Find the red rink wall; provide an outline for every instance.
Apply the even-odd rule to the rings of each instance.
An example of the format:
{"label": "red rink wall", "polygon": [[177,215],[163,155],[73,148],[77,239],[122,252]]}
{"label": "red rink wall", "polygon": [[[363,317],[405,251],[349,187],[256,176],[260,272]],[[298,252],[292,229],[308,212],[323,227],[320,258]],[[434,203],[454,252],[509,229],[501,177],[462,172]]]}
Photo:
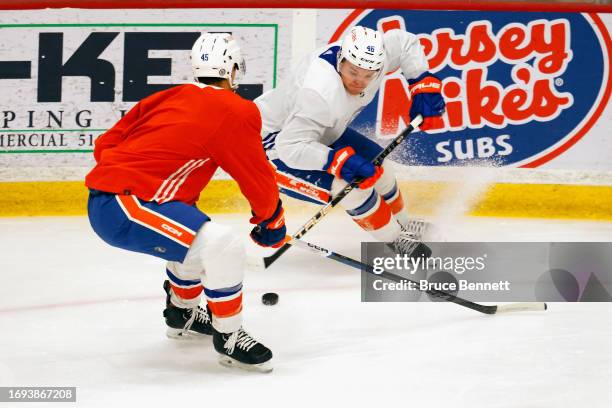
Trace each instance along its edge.
{"label": "red rink wall", "polygon": [[361,2],[346,0],[297,0],[293,1],[279,0],[261,0],[257,1],[239,0],[228,1],[220,0],[129,0],[123,1],[81,0],[4,0],[0,4],[0,9],[28,9],[61,8],[103,9],[186,8],[276,8],[319,8],[324,9],[341,8],[403,9],[454,10],[522,11],[598,12],[611,12],[611,6],[609,1],[527,1],[521,0],[513,1],[467,0],[371,0]]}

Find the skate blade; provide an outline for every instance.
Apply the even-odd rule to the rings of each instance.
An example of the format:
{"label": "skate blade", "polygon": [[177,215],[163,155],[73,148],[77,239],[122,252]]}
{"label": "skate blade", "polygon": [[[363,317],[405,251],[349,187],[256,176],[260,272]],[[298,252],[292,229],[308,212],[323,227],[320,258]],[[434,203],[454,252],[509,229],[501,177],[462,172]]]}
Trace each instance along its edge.
{"label": "skate blade", "polygon": [[168,328],[166,332],[166,336],[171,339],[177,340],[188,341],[198,341],[210,338],[212,334],[204,334],[191,331],[184,333],[182,329]]}
{"label": "skate blade", "polygon": [[273,369],[273,367],[270,360],[263,363],[257,364],[248,364],[240,362],[228,356],[224,355],[219,355],[219,363],[224,366],[232,368],[239,368],[248,371],[266,373],[270,373]]}

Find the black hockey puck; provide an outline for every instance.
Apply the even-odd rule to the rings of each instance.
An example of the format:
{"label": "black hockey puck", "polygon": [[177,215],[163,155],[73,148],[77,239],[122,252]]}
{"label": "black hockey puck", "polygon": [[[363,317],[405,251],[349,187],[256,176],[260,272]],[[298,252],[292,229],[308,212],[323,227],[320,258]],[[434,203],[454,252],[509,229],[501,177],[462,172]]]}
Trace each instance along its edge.
{"label": "black hockey puck", "polygon": [[276,293],[270,292],[262,295],[262,303],[266,305],[273,305],[277,304],[279,297],[280,296]]}

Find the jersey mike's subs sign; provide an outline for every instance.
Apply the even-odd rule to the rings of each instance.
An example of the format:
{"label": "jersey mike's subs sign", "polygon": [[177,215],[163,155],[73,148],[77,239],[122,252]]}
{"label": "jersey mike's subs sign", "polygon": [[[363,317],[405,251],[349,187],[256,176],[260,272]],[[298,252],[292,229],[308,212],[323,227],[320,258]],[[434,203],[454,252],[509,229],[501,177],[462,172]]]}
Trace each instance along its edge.
{"label": "jersey mike's subs sign", "polygon": [[[554,159],[580,141],[601,117],[610,95],[610,34],[598,15],[561,13],[506,13],[375,10],[351,14],[337,29],[331,40],[341,37],[352,25],[364,25],[381,30],[403,28],[417,34],[427,56],[431,71],[442,79],[444,96],[447,104],[443,127],[424,135],[409,138],[393,158],[405,164],[436,165],[459,165],[484,163],[528,167],[536,167]],[[357,117],[352,126],[384,139],[394,135],[409,122],[410,99],[406,80],[399,71],[387,74],[377,98]]]}

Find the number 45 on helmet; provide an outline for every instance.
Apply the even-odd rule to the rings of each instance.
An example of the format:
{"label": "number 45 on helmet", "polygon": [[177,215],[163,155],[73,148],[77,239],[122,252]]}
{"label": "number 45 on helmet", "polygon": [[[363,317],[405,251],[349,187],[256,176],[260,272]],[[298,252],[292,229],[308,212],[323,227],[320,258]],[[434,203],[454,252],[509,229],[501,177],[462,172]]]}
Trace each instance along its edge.
{"label": "number 45 on helmet", "polygon": [[236,90],[240,82],[246,73],[246,65],[239,46],[230,34],[226,33],[203,33],[196,41],[192,47],[191,58],[192,69],[194,77],[197,82],[204,82],[199,78],[220,78],[227,79],[232,89]]}

